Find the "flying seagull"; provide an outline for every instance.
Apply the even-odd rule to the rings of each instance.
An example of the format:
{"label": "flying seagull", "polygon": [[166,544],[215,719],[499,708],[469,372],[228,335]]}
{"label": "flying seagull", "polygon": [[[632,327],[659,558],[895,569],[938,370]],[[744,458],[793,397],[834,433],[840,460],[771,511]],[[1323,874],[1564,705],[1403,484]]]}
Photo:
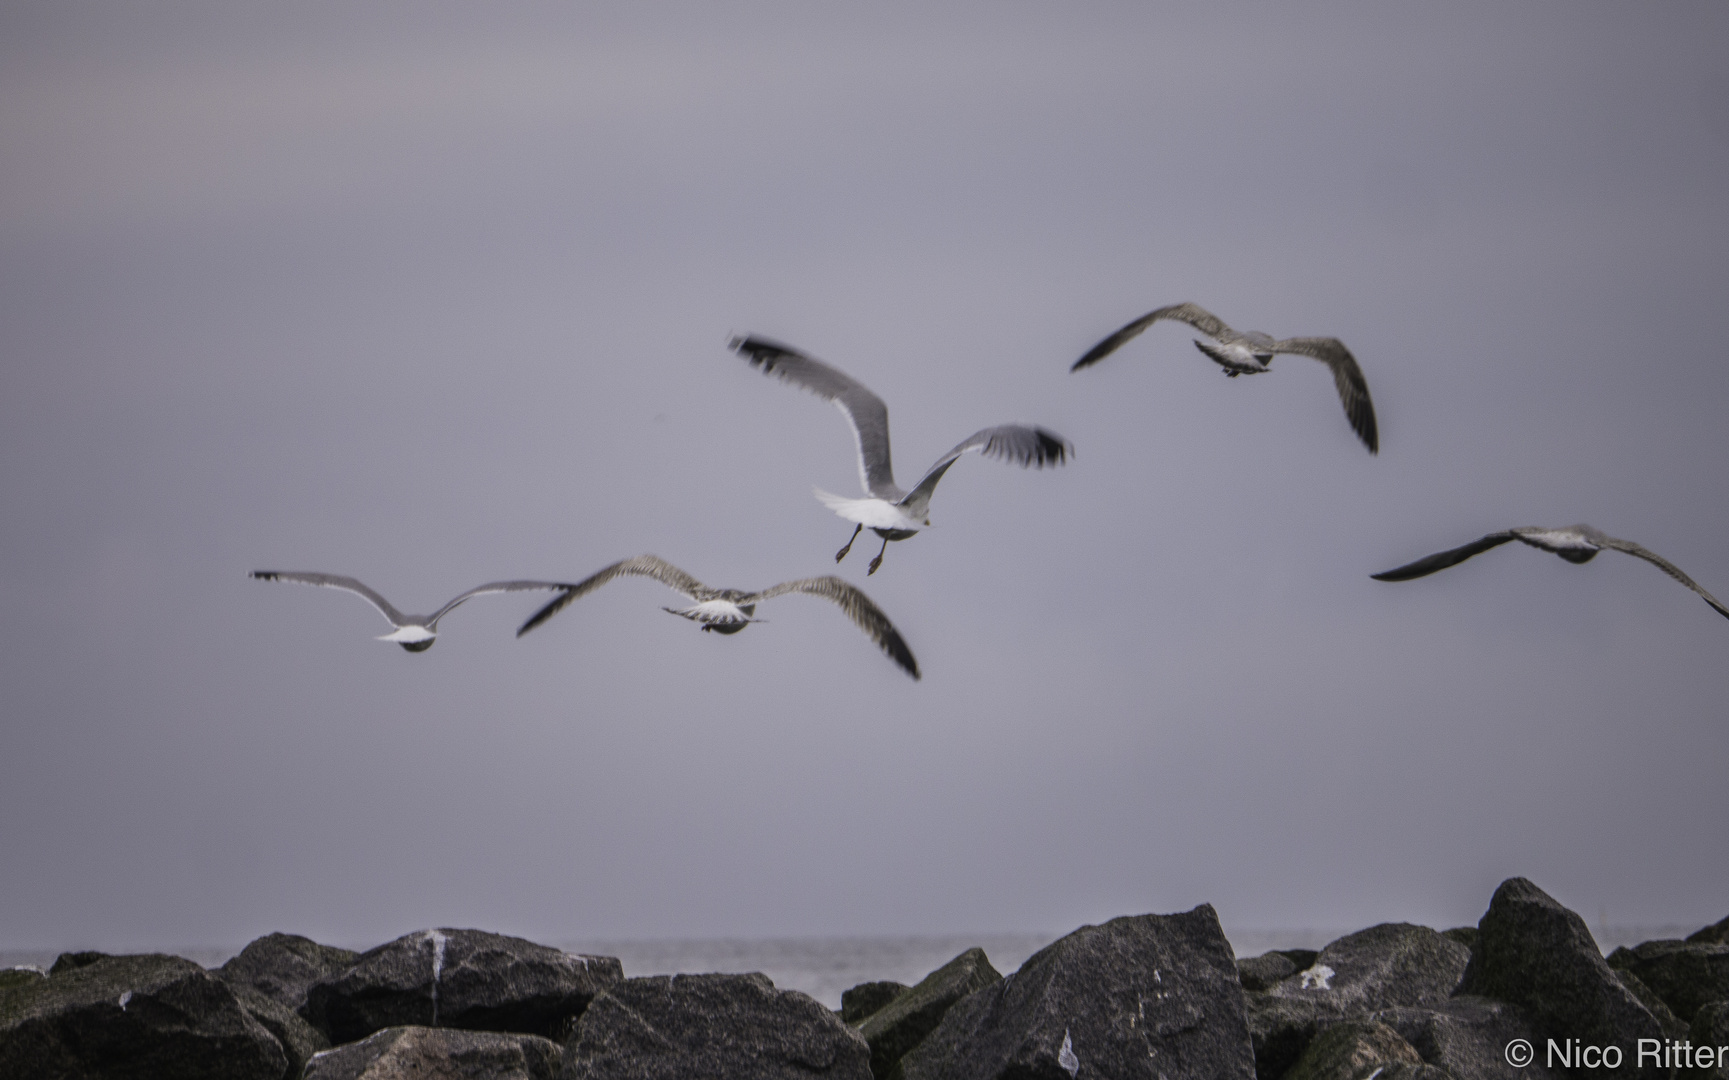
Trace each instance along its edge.
{"label": "flying seagull", "polygon": [[577,584],[564,586],[564,592],[527,620],[517,631],[518,638],[544,622],[573,601],[620,576],[642,576],[652,578],[697,602],[689,608],[664,610],[702,624],[702,630],[726,634],[738,633],[752,622],[764,621],[754,618],[757,603],[794,592],[822,597],[836,603],[887,655],[916,680],[920,678],[917,662],[890,620],[861,590],[838,577],[829,576],[785,582],[757,592],[712,588],[650,553],[616,562]]}
{"label": "flying seagull", "polygon": [[1378,452],[1378,430],[1366,381],[1356,360],[1339,339],[1328,337],[1298,337],[1279,340],[1259,331],[1239,333],[1196,304],[1186,302],[1157,309],[1120,328],[1100,342],[1070,367],[1075,372],[1102,360],[1157,321],[1165,319],[1185,322],[1218,342],[1217,346],[1196,340],[1197,349],[1223,367],[1228,377],[1266,372],[1275,354],[1307,355],[1326,364],[1333,372],[1336,388],[1350,424],[1372,454]]}
{"label": "flying seagull", "polygon": [[1386,572],[1370,575],[1376,580],[1403,581],[1421,577],[1457,564],[1480,553],[1513,540],[1556,554],[1570,563],[1580,564],[1590,561],[1600,550],[1609,549],[1620,551],[1648,561],[1699,595],[1720,614],[1729,617],[1729,610],[1673,564],[1636,543],[1611,537],[1588,525],[1578,524],[1561,528],[1523,527],[1492,533],[1464,546],[1438,553]]}
{"label": "flying seagull", "polygon": [[886,404],[874,393],[841,371],[785,345],[755,335],[735,338],[729,346],[755,366],[834,403],[848,417],[857,441],[860,475],[867,497],[854,500],[816,489],[816,498],[844,519],[855,522],[855,531],[835,557],[837,563],[844,558],[863,528],[869,527],[884,540],[881,550],[869,565],[867,574],[874,574],[882,562],[888,541],[905,540],[929,524],[929,503],[937,483],[957,459],[971,451],[1033,467],[1062,464],[1073,448],[1064,438],[1043,428],[1016,424],[1001,425],[980,430],[944,454],[927,471],[911,492],[903,491],[893,480]]}
{"label": "flying seagull", "polygon": [[488,583],[462,593],[429,616],[405,616],[376,591],[352,577],[314,572],[253,571],[250,577],[263,580],[296,582],[339,589],[357,594],[377,608],[396,629],[376,639],[396,642],[409,652],[422,652],[431,647],[436,638],[438,621],[449,612],[474,596],[492,593],[524,591],[557,591],[573,588],[570,583],[519,580]]}

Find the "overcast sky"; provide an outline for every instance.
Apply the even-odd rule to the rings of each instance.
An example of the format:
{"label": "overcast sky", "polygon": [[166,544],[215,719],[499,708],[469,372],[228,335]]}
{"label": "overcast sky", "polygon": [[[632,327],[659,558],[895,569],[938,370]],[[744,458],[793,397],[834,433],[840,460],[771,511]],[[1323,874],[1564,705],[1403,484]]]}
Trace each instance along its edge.
{"label": "overcast sky", "polygon": [[[1513,525],[1586,523],[1649,546],[1728,599],[1729,8],[1720,3],[1240,4],[75,4],[0,5],[0,947],[137,949],[237,943],[276,929],[362,945],[430,925],[474,926],[541,939],[1041,931],[1211,901],[1228,928],[1474,923],[1500,879],[1525,874],[1592,922],[1703,924],[1729,914],[1729,623],[1650,565],[1612,553],[1581,567],[1517,544],[1406,585],[1367,575]],[[643,551],[739,589],[835,571],[864,586],[900,628],[926,674],[914,684],[827,603],[797,596],[764,605],[765,624],[722,639],[659,610],[679,598],[649,580],[615,582],[520,641],[511,635],[538,597],[481,597],[450,616],[425,654],[371,640],[390,628],[357,597],[247,579],[259,567],[354,574],[412,612],[499,577],[576,578]],[[858,492],[851,432],[829,405],[749,369],[724,344],[747,330],[783,339],[845,369],[888,401],[901,483],[978,427],[1034,421],[1074,441],[1070,465],[1036,473],[969,456],[942,482],[927,529],[864,577],[874,540],[832,563],[849,530],[810,491]],[[1169,323],[1080,375],[1067,368],[1096,339],[1155,305],[1195,300],[1241,329],[1342,337],[1364,367],[1382,428],[1378,458],[1355,441],[1323,366],[1285,356],[1266,379],[1226,379]]]}

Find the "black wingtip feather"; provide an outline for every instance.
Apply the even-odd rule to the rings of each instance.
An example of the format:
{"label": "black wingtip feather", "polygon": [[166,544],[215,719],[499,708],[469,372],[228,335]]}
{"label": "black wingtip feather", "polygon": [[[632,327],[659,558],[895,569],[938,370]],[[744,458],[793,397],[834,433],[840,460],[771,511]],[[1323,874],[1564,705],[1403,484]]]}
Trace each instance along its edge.
{"label": "black wingtip feather", "polygon": [[1041,468],[1048,463],[1055,465],[1063,464],[1074,452],[1073,446],[1060,436],[1041,428],[1035,429],[1039,439],[1038,456],[1034,464]]}
{"label": "black wingtip feather", "polygon": [[546,604],[519,627],[515,636],[520,638],[529,631],[535,628],[549,619],[570,602],[573,594],[569,591],[565,591]]}
{"label": "black wingtip feather", "polygon": [[728,346],[755,366],[761,366],[766,373],[772,371],[776,361],[784,357],[801,355],[795,349],[774,340],[752,334],[739,336],[732,339]]}

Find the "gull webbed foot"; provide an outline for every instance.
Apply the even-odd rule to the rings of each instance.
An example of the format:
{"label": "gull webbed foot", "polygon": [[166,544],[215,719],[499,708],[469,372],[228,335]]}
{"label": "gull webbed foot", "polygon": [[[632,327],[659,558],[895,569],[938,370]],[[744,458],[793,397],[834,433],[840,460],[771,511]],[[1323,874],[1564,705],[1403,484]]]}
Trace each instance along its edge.
{"label": "gull webbed foot", "polygon": [[849,553],[854,542],[862,530],[862,524],[855,526],[855,531],[844,546],[835,554],[835,560],[837,563],[843,560],[845,556]]}
{"label": "gull webbed foot", "polygon": [[882,547],[878,554],[871,562],[867,570],[867,576],[873,575],[880,566],[886,553],[886,547],[889,539],[885,536]]}

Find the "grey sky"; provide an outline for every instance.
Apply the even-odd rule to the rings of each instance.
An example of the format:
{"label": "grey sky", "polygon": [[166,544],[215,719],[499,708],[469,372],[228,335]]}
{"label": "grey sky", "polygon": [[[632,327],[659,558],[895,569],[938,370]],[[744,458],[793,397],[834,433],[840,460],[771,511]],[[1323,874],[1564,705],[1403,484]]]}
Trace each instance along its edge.
{"label": "grey sky", "polygon": [[[0,38],[0,946],[142,948],[243,940],[277,928],[360,944],[428,925],[471,925],[543,939],[1058,930],[1124,913],[1216,904],[1227,927],[1474,922],[1499,879],[1523,873],[1595,921],[1705,923],[1729,911],[1722,833],[1729,810],[1729,624],[1649,565],[1611,553],[1582,568],[1520,546],[1402,586],[1367,575],[1510,525],[1585,522],[1646,545],[1729,597],[1729,372],[1721,336],[1729,262],[1729,12],[1723,5],[822,5],[632,5],[4,5]],[[752,371],[723,346],[745,330],[784,339],[850,372],[889,402],[900,482],[985,424],[1033,421],[1073,439],[1076,460],[1039,473],[966,458],[942,482],[929,531],[894,547],[871,579],[865,540],[841,568],[895,619],[926,674],[914,685],[826,603],[789,597],[746,633],[720,640],[658,610],[676,597],[647,580],[613,583],[521,642],[510,635],[538,598],[481,597],[449,616],[424,656],[369,640],[389,627],[355,597],[246,579],[255,567],[351,573],[411,611],[498,577],[579,578],[618,558],[653,551],[714,585],[750,588],[824,572],[849,531],[809,490],[857,493],[849,431],[831,407]],[[1378,459],[1355,442],[1321,365],[1285,356],[1268,379],[1223,380],[1180,326],[1158,326],[1096,369],[1070,376],[1071,361],[1123,320],[1176,300],[1196,300],[1241,329],[1341,336],[1364,366],[1382,428]]]}

